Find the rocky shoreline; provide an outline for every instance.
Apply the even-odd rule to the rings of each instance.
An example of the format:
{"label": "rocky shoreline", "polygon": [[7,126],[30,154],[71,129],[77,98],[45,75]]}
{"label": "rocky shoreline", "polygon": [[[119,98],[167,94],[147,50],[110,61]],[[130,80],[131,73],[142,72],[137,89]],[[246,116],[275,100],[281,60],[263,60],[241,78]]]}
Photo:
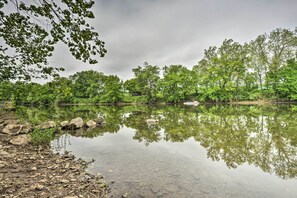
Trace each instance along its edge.
{"label": "rocky shoreline", "polygon": [[[1,197],[73,197],[109,197],[109,189],[103,179],[103,175],[92,175],[84,172],[88,162],[80,159],[76,159],[73,155],[66,153],[62,155],[54,153],[50,148],[49,145],[36,146],[29,142],[29,134],[8,134],[0,133],[0,193]],[[19,122],[11,112],[5,112],[0,110],[0,132],[10,123],[18,124]]]}

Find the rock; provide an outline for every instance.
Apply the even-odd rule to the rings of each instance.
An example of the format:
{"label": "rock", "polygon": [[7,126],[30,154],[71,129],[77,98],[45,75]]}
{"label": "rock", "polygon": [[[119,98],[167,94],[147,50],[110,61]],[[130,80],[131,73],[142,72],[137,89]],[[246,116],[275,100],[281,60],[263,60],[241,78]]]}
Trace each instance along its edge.
{"label": "rock", "polygon": [[65,184],[69,183],[69,180],[65,179],[61,179],[60,182]]}
{"label": "rock", "polygon": [[147,119],[146,122],[148,125],[153,125],[158,123],[159,121],[156,119]]}
{"label": "rock", "polygon": [[23,134],[28,133],[32,131],[32,127],[29,125],[12,124],[8,124],[2,131],[2,133],[11,135],[15,135],[21,133]]}
{"label": "rock", "polygon": [[37,171],[37,168],[36,167],[32,167],[31,170],[33,171]]}
{"label": "rock", "polygon": [[90,119],[87,123],[86,121],[86,127],[91,128],[96,127],[97,123],[95,121],[91,120]]}
{"label": "rock", "polygon": [[14,156],[15,155],[10,154],[7,152],[3,150],[0,150],[0,156],[6,158],[4,157],[9,158],[10,158]]}
{"label": "rock", "polygon": [[94,122],[96,122],[96,125],[99,126],[105,124],[104,118],[103,117],[99,117],[95,119],[94,118]]}
{"label": "rock", "polygon": [[42,185],[37,183],[38,184],[34,184],[30,186],[30,190],[42,190],[46,187]]}
{"label": "rock", "polygon": [[80,117],[76,117],[78,118],[75,118],[70,121],[69,128],[72,129],[78,129],[83,127],[83,119]]}
{"label": "rock", "polygon": [[45,129],[54,128],[56,127],[56,125],[54,121],[49,121],[45,122],[37,126],[37,128],[41,129]]}
{"label": "rock", "polygon": [[158,187],[154,186],[152,186],[151,189],[151,191],[155,194],[159,192],[160,190]]}
{"label": "rock", "polygon": [[22,125],[22,128],[19,133],[22,134],[26,134],[32,131],[32,126],[28,124],[26,125]]}
{"label": "rock", "polygon": [[2,168],[8,165],[7,162],[3,161],[0,161],[0,168]]}
{"label": "rock", "polygon": [[19,134],[20,130],[21,132],[22,126],[23,125],[15,124],[8,124],[2,131],[2,133],[10,135],[14,135]]}
{"label": "rock", "polygon": [[63,129],[67,129],[69,126],[69,121],[64,121],[60,123],[61,128]]}
{"label": "rock", "polygon": [[65,167],[63,168],[68,169],[70,165],[70,164],[71,163],[66,163]]}
{"label": "rock", "polygon": [[26,134],[21,135],[17,136],[10,140],[10,143],[14,145],[25,145],[29,143],[30,141],[31,143],[31,136]]}
{"label": "rock", "polygon": [[3,125],[14,124],[19,124],[19,121],[15,120],[5,120],[3,123]]}

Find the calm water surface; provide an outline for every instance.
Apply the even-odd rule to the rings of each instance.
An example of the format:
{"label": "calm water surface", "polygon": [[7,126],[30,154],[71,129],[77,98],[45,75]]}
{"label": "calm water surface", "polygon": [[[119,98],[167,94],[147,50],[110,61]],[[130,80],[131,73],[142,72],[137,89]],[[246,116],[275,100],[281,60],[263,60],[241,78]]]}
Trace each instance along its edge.
{"label": "calm water surface", "polygon": [[[87,170],[93,173],[102,173],[110,184],[113,197],[120,197],[125,194],[129,197],[267,197],[297,197],[297,106],[270,106],[266,107],[252,106],[224,106],[174,107],[170,106],[156,108],[127,106],[125,107],[76,107],[55,109],[51,110],[23,109],[19,111],[27,120],[38,122],[51,118],[56,121],[60,121],[78,116],[88,119],[103,116],[106,121],[106,125],[92,130],[72,132],[61,136],[52,142],[52,148],[58,152],[70,151],[77,157],[89,160],[95,158],[95,162]],[[146,123],[147,118],[157,119],[158,123]]]}

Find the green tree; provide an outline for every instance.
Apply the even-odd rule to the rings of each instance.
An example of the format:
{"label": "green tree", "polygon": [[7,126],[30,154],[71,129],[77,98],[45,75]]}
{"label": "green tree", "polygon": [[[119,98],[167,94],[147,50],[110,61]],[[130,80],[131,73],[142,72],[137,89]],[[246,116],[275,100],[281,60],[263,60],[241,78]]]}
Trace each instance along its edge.
{"label": "green tree", "polygon": [[102,94],[102,98],[103,102],[108,102],[113,103],[120,102],[123,96],[122,89],[122,83],[118,76],[112,75],[108,76],[106,76],[104,82],[104,86]]}
{"label": "green tree", "polygon": [[277,28],[268,34],[264,34],[259,36],[253,41],[250,43],[251,55],[253,62],[253,67],[257,74],[257,78],[259,82],[261,88],[264,80],[266,85],[265,89],[272,93],[278,99],[278,92],[277,92],[279,84],[278,78],[278,74],[281,68],[286,64],[287,60],[294,58],[296,54],[297,46],[297,28],[294,32],[288,29]]}
{"label": "green tree", "polygon": [[160,79],[159,72],[160,74],[160,68],[157,66],[152,66],[145,62],[143,67],[139,66],[138,67],[133,69],[133,70],[137,84],[136,86],[139,87],[141,87],[141,94],[146,96],[147,98],[148,103],[151,103],[155,101],[156,99],[157,90],[157,86],[158,82]]}
{"label": "green tree", "polygon": [[21,78],[28,80],[32,77],[45,77],[49,75],[55,75],[63,68],[58,68],[49,66],[47,61],[48,57],[52,56],[55,46],[59,42],[64,43],[69,49],[72,55],[77,59],[93,64],[97,62],[95,55],[105,56],[106,51],[104,47],[104,42],[99,39],[99,35],[86,21],[95,17],[91,10],[95,2],[94,0],[64,0],[60,1],[50,0],[29,1],[15,0],[0,0],[0,41],[4,44],[0,46],[0,80],[4,80]]}
{"label": "green tree", "polygon": [[165,101],[169,102],[173,102],[175,103],[188,99],[191,94],[192,96],[195,92],[195,90],[192,73],[190,70],[185,67],[181,65],[172,65],[168,67],[166,65],[163,69],[163,76],[165,77],[161,80],[160,87],[161,91],[164,95]]}
{"label": "green tree", "polygon": [[53,89],[56,99],[55,97],[55,101],[58,103],[62,103],[63,102],[68,103],[73,101],[73,88],[72,90],[73,85],[71,81],[67,78],[63,77],[56,77],[53,81],[48,84],[53,88]]}
{"label": "green tree", "polygon": [[205,51],[204,58],[199,62],[198,66],[193,67],[195,72],[200,72],[201,85],[199,89],[202,89],[202,98],[207,100],[224,101],[235,99],[236,100],[241,99],[242,92],[240,88],[244,83],[244,77],[247,72],[247,65],[249,61],[247,54],[248,54],[245,46],[233,41],[232,38],[228,40],[224,40],[222,44],[219,48],[211,47]]}
{"label": "green tree", "polygon": [[138,83],[136,78],[131,78],[133,79],[129,79],[124,82],[124,87],[125,91],[128,91],[131,95],[136,96],[140,95],[142,94],[142,90],[139,84]]}
{"label": "green tree", "polygon": [[292,60],[288,60],[287,65],[281,68],[278,73],[278,85],[277,90],[281,97],[283,98],[287,98],[293,100],[297,100],[297,61],[294,59],[290,59]]}
{"label": "green tree", "polygon": [[105,77],[103,73],[91,70],[87,71],[78,72],[68,78],[73,82],[73,84],[74,96],[78,98],[92,98],[96,96],[101,95],[103,91],[104,81]]}

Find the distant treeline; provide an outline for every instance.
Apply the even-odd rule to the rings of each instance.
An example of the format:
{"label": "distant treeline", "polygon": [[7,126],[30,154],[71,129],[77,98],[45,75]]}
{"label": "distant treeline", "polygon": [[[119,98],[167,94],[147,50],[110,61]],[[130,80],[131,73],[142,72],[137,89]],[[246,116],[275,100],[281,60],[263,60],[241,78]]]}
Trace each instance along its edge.
{"label": "distant treeline", "polygon": [[0,100],[5,101],[9,100],[19,104],[32,104],[36,105],[41,104],[64,103],[106,103],[129,102],[150,103],[159,102],[178,103],[184,101],[191,101],[196,100],[200,101],[215,102],[240,101],[247,100],[284,100],[288,101],[297,100],[297,27],[294,31],[287,29],[278,28],[267,34],[260,35],[249,43],[241,44],[230,39],[224,40],[220,47],[213,46],[204,51],[204,57],[191,69],[181,65],[174,65],[159,67],[146,63],[133,69],[134,78],[123,81],[118,77],[114,75],[106,75],[101,72],[93,71],[82,71],[68,77],[57,77],[52,81],[42,85],[36,83],[21,81],[14,82],[6,81],[0,82]]}

